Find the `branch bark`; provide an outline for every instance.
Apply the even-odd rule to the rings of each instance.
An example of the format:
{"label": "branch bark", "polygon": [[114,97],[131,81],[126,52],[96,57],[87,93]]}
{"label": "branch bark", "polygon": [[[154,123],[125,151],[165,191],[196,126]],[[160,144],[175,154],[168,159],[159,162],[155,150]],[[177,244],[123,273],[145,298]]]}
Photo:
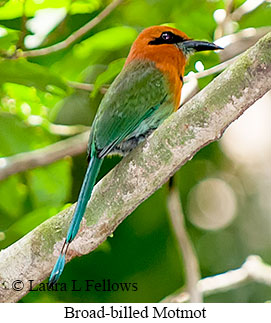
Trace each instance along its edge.
{"label": "branch bark", "polygon": [[[225,129],[249,107],[271,89],[271,32],[246,52],[234,63],[205,88],[195,96],[179,110],[168,118],[143,144],[138,147],[125,158],[108,174],[96,185],[91,200],[88,205],[78,236],[71,244],[68,256],[68,262],[75,256],[87,254],[93,250],[109,236],[115,229],[134,209],[162,185],[201,148],[221,137]],[[45,279],[49,274],[55,262],[67,231],[74,209],[74,205],[43,223],[11,246],[1,251],[0,256],[0,281],[5,281],[9,284],[19,278],[27,286],[28,280],[32,279],[37,284]],[[20,291],[15,291],[11,289],[0,289],[0,302],[15,302],[28,293],[28,289],[24,288]]]}

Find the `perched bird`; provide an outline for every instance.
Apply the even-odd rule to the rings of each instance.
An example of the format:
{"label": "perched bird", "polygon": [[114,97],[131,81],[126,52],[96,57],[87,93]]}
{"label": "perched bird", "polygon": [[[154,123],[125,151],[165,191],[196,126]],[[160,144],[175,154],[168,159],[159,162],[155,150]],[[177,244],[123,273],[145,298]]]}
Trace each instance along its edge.
{"label": "perched bird", "polygon": [[185,66],[188,56],[198,51],[222,49],[215,44],[203,41],[196,41],[191,39],[183,32],[171,27],[163,26],[153,26],[142,31],[133,44],[123,69],[113,82],[102,100],[92,125],[88,148],[89,163],[71,223],[62,250],[49,279],[50,287],[57,282],[64,268],[66,255],[69,245],[76,235],[89,200],[99,171],[104,158],[110,154],[126,155],[148,136],[172,113],[177,110],[179,106]]}

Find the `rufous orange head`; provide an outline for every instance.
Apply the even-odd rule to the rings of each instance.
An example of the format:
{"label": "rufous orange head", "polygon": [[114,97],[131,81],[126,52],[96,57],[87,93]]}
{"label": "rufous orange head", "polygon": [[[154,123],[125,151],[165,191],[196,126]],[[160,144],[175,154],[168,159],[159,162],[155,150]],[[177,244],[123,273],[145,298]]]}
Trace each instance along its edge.
{"label": "rufous orange head", "polygon": [[214,50],[222,48],[213,43],[202,41],[197,41],[190,38],[183,32],[175,28],[167,26],[153,26],[143,30],[134,42],[131,48],[126,64],[135,59],[149,59],[159,64],[160,63],[167,64],[167,62],[175,63],[178,57],[184,65],[190,53],[191,54],[197,51]]}

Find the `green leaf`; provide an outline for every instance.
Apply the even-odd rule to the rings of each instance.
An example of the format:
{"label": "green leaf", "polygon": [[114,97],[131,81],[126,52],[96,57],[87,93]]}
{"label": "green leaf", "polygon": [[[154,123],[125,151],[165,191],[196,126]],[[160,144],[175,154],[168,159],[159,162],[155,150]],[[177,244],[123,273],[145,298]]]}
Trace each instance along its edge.
{"label": "green leaf", "polygon": [[59,1],[51,0],[38,1],[32,0],[27,0],[25,4],[25,10],[23,6],[24,1],[20,0],[12,0],[6,1],[0,0],[0,4],[4,2],[2,7],[0,7],[0,20],[6,20],[21,17],[24,13],[26,17],[33,17],[36,11],[43,9],[50,8],[65,8],[71,14],[84,13],[88,13],[92,12],[96,10],[101,6],[102,2],[101,0],[71,1],[69,0],[57,0]]}
{"label": "green leaf", "polygon": [[95,97],[99,91],[102,86],[112,81],[119,73],[123,67],[123,66],[125,62],[125,58],[121,58],[114,61],[109,64],[107,70],[99,75],[96,80],[94,85],[94,89],[92,93],[91,92],[91,97]]}
{"label": "green leaf", "polygon": [[20,84],[28,86],[33,86],[43,91],[49,91],[51,86],[55,86],[65,91],[68,90],[64,80],[58,75],[50,71],[48,68],[29,62],[23,58],[15,59],[5,59],[1,58],[0,61],[0,83],[8,82]]}
{"label": "green leaf", "polygon": [[92,109],[92,106],[90,98],[89,93],[85,91],[76,90],[73,94],[64,98],[63,100],[59,101],[56,105],[52,110],[50,114],[50,118],[54,123],[67,125],[82,124],[89,126],[90,125],[95,113],[95,109]]}
{"label": "green leaf", "polygon": [[42,168],[37,168],[26,173],[28,187],[29,185],[31,199],[34,206],[36,208],[47,206],[61,206],[66,200],[70,191],[71,185],[71,176],[70,172],[71,168],[71,163],[67,160],[61,160],[52,164]]}
{"label": "green leaf", "polygon": [[6,113],[0,113],[0,143],[1,141],[0,150],[0,156],[7,156],[22,152],[28,151],[34,148],[32,142],[36,141],[35,132],[33,128],[27,128],[27,126],[17,118],[13,115]]}
{"label": "green leaf", "polygon": [[102,1],[100,0],[79,0],[71,2],[71,3],[69,11],[69,14],[73,15],[76,14],[90,13],[94,11],[99,9],[102,3]]}
{"label": "green leaf", "polygon": [[16,44],[19,38],[19,36],[20,32],[16,30],[11,29],[0,26],[0,52],[5,51],[7,51],[10,47],[12,45]]}
{"label": "green leaf", "polygon": [[[82,77],[81,73],[87,68],[92,65],[101,64],[108,64],[115,59],[126,56],[130,46],[135,39],[138,33],[134,28],[121,26],[123,27],[115,27],[99,32],[97,32],[92,36],[75,45],[65,56],[57,61],[52,67],[57,72],[69,79],[75,81],[82,81]],[[70,62],[77,62],[75,64]]]}
{"label": "green leaf", "polygon": [[0,0],[0,7],[4,6],[9,0]]}
{"label": "green leaf", "polygon": [[54,142],[56,138],[41,127],[35,126],[29,127],[17,117],[11,114],[7,113],[0,113],[0,157],[5,157],[16,154],[29,151],[40,148],[44,147]]}
{"label": "green leaf", "polygon": [[95,52],[101,50],[105,51],[109,51],[116,50],[132,43],[136,37],[137,33],[135,29],[130,27],[122,26],[120,27],[116,27],[105,30],[98,33],[76,45],[74,48],[74,55],[81,59],[86,58],[90,56],[95,55]]}
{"label": "green leaf", "polygon": [[23,205],[24,207],[24,202],[28,189],[24,184],[20,182],[19,176],[11,176],[5,180],[0,182],[0,197],[1,195],[0,204],[0,213],[1,215],[0,230],[4,230],[14,222],[18,218],[22,215],[24,210]]}
{"label": "green leaf", "polygon": [[[89,92],[82,90],[75,90],[71,95],[66,97],[58,102],[57,103],[50,113],[50,120],[56,123],[65,124],[72,124],[70,125],[79,124],[90,125],[94,117],[102,96],[99,92],[94,98],[90,97]],[[92,65],[87,68],[84,72],[83,78],[83,82],[93,84],[96,80],[98,76],[106,70],[107,66],[105,65]]]}

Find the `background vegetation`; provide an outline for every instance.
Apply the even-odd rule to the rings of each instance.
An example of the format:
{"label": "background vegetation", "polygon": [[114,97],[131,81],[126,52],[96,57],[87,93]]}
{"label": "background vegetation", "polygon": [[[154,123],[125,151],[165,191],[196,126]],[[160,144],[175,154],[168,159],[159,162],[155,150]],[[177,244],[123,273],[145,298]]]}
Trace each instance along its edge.
{"label": "background vegetation", "polygon": [[[170,24],[182,30],[195,39],[213,40],[227,34],[270,25],[271,11],[271,1],[171,0],[126,0],[96,26],[70,46],[60,51],[37,57],[17,58],[19,52],[23,53],[37,47],[45,47],[62,41],[102,11],[110,2],[98,0],[63,0],[59,1],[15,0],[0,0],[0,110],[0,170],[5,167],[6,157],[48,146],[90,126],[102,96],[100,89],[102,85],[110,83],[121,69],[133,41],[143,28],[159,24]],[[195,247],[199,260],[202,277],[215,275],[240,266],[249,254],[259,254],[267,263],[271,263],[270,168],[270,92],[225,132],[223,139],[204,148],[176,174],[188,231]],[[101,283],[103,279],[109,279],[113,282],[136,282],[139,290],[126,292],[32,292],[23,298],[22,302],[157,302],[185,284],[182,260],[170,223],[167,208],[168,186],[164,185],[121,224],[111,237],[89,255],[75,259],[67,264],[61,280],[68,283],[73,279],[81,281],[91,279]],[[76,201],[86,168],[86,153],[77,156],[67,157],[52,164],[12,175],[0,182],[0,248],[5,248],[23,236],[45,220]],[[238,289],[206,297],[206,302],[261,302],[270,299],[271,288],[254,282]],[[200,53],[192,57],[187,68],[187,73],[219,64],[220,58],[217,53]],[[106,159],[101,170],[100,178],[110,170],[120,159],[115,157]],[[69,81],[94,84],[94,92],[75,88]],[[198,80],[200,89],[213,79],[214,75]],[[246,3],[252,8],[237,16],[235,11]]]}

